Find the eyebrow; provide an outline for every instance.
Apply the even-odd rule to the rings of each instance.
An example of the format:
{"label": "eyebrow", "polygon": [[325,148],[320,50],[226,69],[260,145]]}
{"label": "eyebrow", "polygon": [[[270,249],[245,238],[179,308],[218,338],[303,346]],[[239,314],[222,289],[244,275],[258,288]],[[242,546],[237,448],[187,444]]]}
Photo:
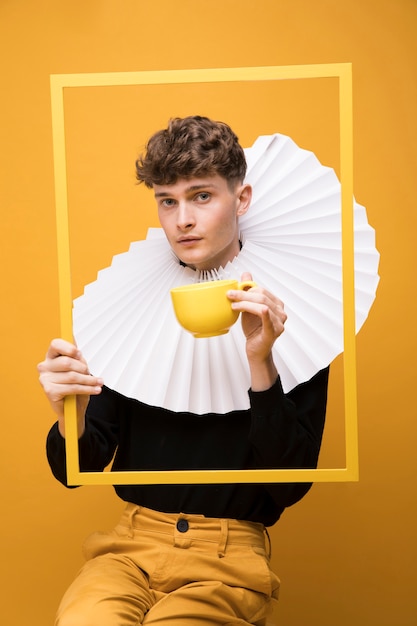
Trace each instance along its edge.
{"label": "eyebrow", "polygon": [[[205,184],[201,184],[193,185],[185,189],[186,194],[187,193],[194,192],[203,189],[216,188],[216,185],[212,183],[209,183]],[[155,193],[155,197],[170,197],[174,194],[168,192],[162,191],[161,192]]]}

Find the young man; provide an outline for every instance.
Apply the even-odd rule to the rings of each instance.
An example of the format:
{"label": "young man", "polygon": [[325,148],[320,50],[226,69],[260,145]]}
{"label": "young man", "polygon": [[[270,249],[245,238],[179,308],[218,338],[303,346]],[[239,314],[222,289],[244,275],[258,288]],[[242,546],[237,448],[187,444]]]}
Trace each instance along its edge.
{"label": "young man", "polygon": [[[176,626],[264,625],[272,603],[278,597],[279,580],[269,568],[269,555],[265,543],[265,527],[275,524],[284,509],[301,499],[311,486],[302,484],[216,484],[212,485],[137,485],[115,486],[116,492],[128,504],[121,520],[113,532],[93,534],[84,545],[87,561],[58,607],[57,626],[132,626],[138,624]],[[285,395],[272,356],[272,347],[284,330],[286,315],[282,301],[262,286],[245,291],[229,292],[230,305],[242,314],[241,320],[251,381],[249,410],[236,410],[224,415],[179,413],[131,399],[106,387],[102,379],[90,375],[87,363],[76,346],[59,339],[52,341],[44,361],[38,365],[40,380],[58,420],[49,433],[47,445],[49,463],[56,478],[66,485],[65,451],[64,398],[71,394],[77,395],[80,467],[82,471],[102,471],[114,456],[113,470],[231,469],[316,467],[325,417],[328,370],[322,372]],[[198,116],[171,120],[167,129],[154,134],[136,165],[138,180],[154,190],[161,225],[178,262],[198,272],[223,267],[240,253],[239,218],[250,208],[251,187],[244,183],[246,168],[244,153],[230,127]],[[251,279],[250,267],[242,279]]]}

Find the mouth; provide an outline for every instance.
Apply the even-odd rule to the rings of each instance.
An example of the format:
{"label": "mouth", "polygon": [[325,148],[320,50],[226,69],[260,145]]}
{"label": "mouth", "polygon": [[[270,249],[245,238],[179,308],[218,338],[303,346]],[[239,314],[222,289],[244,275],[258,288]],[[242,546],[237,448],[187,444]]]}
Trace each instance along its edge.
{"label": "mouth", "polygon": [[177,243],[183,246],[190,246],[201,241],[201,238],[197,237],[184,237],[177,240]]}

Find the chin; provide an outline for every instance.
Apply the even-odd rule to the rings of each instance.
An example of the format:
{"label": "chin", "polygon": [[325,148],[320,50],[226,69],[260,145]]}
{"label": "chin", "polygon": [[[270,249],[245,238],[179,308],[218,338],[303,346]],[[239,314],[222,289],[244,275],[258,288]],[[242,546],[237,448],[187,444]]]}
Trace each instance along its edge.
{"label": "chin", "polygon": [[192,269],[197,269],[194,262],[192,260],[185,258],[183,257],[185,256],[179,257],[181,256],[177,255],[178,260],[181,265],[189,267]]}
{"label": "chin", "polygon": [[185,265],[193,269],[206,269],[209,264],[205,259],[198,258],[191,256],[193,255],[188,256],[183,254],[181,257],[178,256],[179,259],[181,264]]}
{"label": "chin", "polygon": [[189,255],[182,253],[181,256],[177,255],[181,263],[195,270],[204,271],[210,271],[218,268],[222,264],[219,260],[218,264],[214,258],[195,254],[189,254]]}

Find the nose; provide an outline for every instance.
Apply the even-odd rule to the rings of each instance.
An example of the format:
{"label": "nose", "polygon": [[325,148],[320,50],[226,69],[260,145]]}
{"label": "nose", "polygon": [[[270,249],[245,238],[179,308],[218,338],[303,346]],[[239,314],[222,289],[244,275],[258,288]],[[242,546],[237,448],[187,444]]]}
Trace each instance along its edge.
{"label": "nose", "polygon": [[195,217],[194,212],[192,208],[187,202],[183,202],[178,204],[177,219],[177,228],[181,230],[188,230],[194,226],[195,226]]}

